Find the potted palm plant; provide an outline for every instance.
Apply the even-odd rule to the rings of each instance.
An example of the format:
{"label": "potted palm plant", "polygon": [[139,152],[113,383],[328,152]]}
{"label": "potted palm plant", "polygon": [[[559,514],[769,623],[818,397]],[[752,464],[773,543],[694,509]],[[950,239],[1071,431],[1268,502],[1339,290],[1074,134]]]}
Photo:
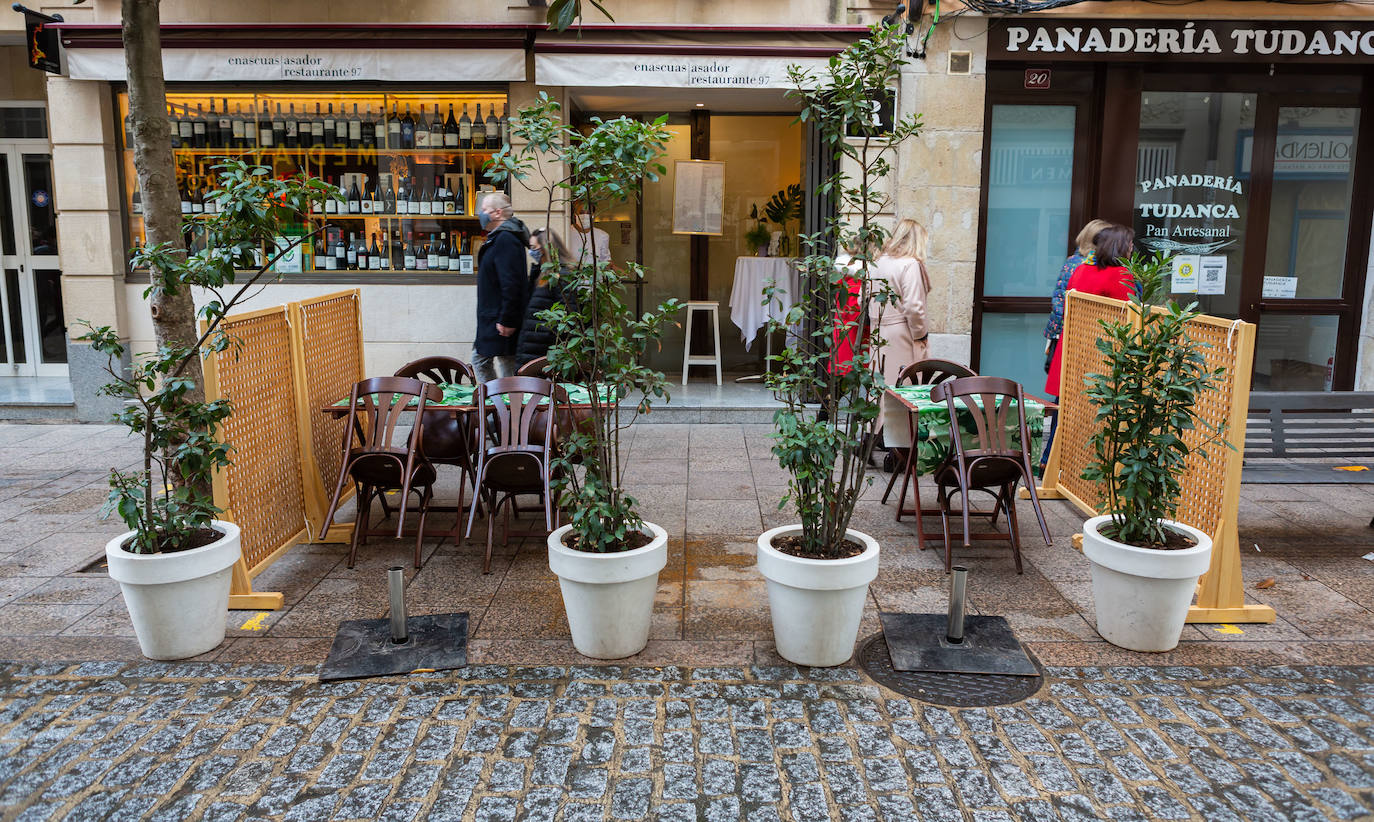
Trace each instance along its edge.
{"label": "potted palm plant", "polygon": [[[644,276],[643,267],[628,263],[622,272],[593,254],[578,261],[559,259],[556,244],[548,244],[543,269],[561,293],[577,295],[538,314],[556,338],[548,353],[548,370],[561,381],[588,385],[591,408],[580,421],[561,430],[559,455],[553,460],[553,489],[570,522],[548,535],[549,566],[559,579],[573,643],[580,654],[608,660],[637,654],[647,643],[659,573],[667,562],[667,532],[638,516],[636,500],[624,491],[621,434],[639,414],[649,412],[652,398],[666,398],[666,375],[642,364],[644,354],[679,307],[674,299],[636,317],[627,284]],[[655,179],[665,171],[659,160],[667,145],[666,115],[648,123],[624,117],[606,121],[594,118],[587,134],[562,124],[559,105],[542,93],[535,104],[520,110],[511,134],[524,145],[504,148],[493,160],[493,179],[513,178],[547,194],[546,222],[571,202],[580,202],[588,214],[598,205],[636,197],[643,178]],[[567,176],[549,178],[550,159],[560,162]]]}
{"label": "potted palm plant", "polygon": [[[186,246],[164,243],[134,250],[131,265],[151,272],[145,298],[157,293],[174,296],[198,288],[211,295],[199,312],[206,329],[192,345],[165,344],[152,352],[137,354],[125,368],[126,347],[113,328],[80,323],[87,331],[79,338],[107,357],[110,378],[101,392],[125,401],[114,419],[142,441],[142,462],[135,471],[111,470],[109,496],[102,515],[117,514],[131,530],[107,542],[106,555],[110,576],[118,581],[143,654],[154,659],[180,659],[204,653],[218,646],[225,636],[231,570],[240,555],[239,529],[232,523],[218,520],[211,490],[212,472],[231,464],[231,446],[217,438],[217,429],[233,410],[227,399],[208,401],[192,375],[204,355],[233,353],[236,342],[219,328],[222,321],[285,254],[295,253],[314,233],[283,238],[282,225],[303,224],[312,204],[330,195],[342,200],[335,188],[315,179],[274,179],[269,168],[250,166],[236,159],[217,166],[216,213],[185,223]],[[231,294],[223,293],[244,269],[253,274]]]}
{"label": "potted palm plant", "polygon": [[[919,114],[901,118],[885,132],[871,122],[871,92],[898,82],[905,40],[895,26],[877,24],[870,35],[831,59],[827,73],[815,78],[795,67],[790,70],[803,120],[813,122],[842,169],[821,186],[834,197],[839,215],[824,233],[801,238],[809,252],[799,263],[803,276],[802,294],[784,319],[770,323],[770,332],[803,325],[810,328],[777,356],[768,384],[785,405],[776,412],[773,453],[791,477],[779,509],[792,505],[801,523],[770,529],[758,538],[758,566],[767,583],[776,647],[782,657],[798,664],[829,666],[844,664],[852,655],[869,583],[876,577],[880,548],[873,538],[849,527],[855,506],[871,477],[865,475],[874,439],[866,436],[878,414],[884,382],[874,365],[879,326],[873,322],[865,344],[854,345],[863,335],[869,303],[887,304],[891,292],[870,282],[871,249],[881,248],[888,232],[874,217],[886,208],[880,180],[891,172],[890,154],[920,127]],[[858,251],[844,267],[824,251],[834,245]],[[851,363],[842,362],[851,346],[857,350]],[[839,306],[858,306],[856,311],[836,311]]]}
{"label": "potted palm plant", "polygon": [[[1158,253],[1149,259],[1135,254],[1125,263],[1137,286],[1127,316],[1117,321],[1099,321],[1104,333],[1096,345],[1104,357],[1103,371],[1086,375],[1086,396],[1094,406],[1097,429],[1090,441],[1092,457],[1081,477],[1099,484],[1098,516],[1084,522],[1083,552],[1090,562],[1098,632],[1113,644],[1136,651],[1168,651],[1177,645],[1198,580],[1209,566],[1212,543],[1207,533],[1173,520],[1183,488],[1180,480],[1190,454],[1220,440],[1223,432],[1201,417],[1195,401],[1225,369],[1208,370],[1203,350],[1205,345],[1189,338],[1186,324],[1199,315],[1195,302],[1184,307],[1173,301],[1161,310],[1171,259]],[[1210,428],[1209,437],[1197,448],[1190,448],[1184,434],[1200,426]]]}

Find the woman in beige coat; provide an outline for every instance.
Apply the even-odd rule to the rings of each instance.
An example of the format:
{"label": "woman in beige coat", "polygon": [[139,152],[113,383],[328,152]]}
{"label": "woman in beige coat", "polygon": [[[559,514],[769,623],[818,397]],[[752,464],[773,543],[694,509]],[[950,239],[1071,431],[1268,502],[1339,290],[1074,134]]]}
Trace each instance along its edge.
{"label": "woman in beige coat", "polygon": [[[891,299],[884,303],[874,300],[869,305],[870,324],[879,330],[881,345],[877,353],[877,363],[888,385],[895,385],[900,372],[909,364],[929,358],[926,306],[930,283],[925,264],[929,236],[922,225],[912,219],[902,219],[869,270],[873,293],[883,292],[885,283],[890,288]],[[876,430],[881,430],[882,420],[880,415]],[[889,402],[885,394],[882,402]]]}

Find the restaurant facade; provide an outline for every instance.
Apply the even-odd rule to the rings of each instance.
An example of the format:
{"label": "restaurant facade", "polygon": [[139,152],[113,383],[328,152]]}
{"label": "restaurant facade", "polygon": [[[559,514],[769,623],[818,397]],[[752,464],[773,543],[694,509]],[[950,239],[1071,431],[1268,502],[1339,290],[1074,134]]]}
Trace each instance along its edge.
{"label": "restaurant facade", "polygon": [[[668,175],[647,185],[640,202],[608,206],[593,216],[617,263],[640,262],[649,269],[637,296],[646,307],[669,297],[719,301],[726,370],[757,371],[760,345],[746,349],[728,308],[737,260],[755,253],[743,237],[772,196],[798,184],[806,192],[826,164],[786,93],[791,64],[816,69],[896,4],[799,0],[745,4],[608,3],[615,22],[589,19],[583,32],[549,33],[538,6],[436,2],[407,4],[404,11],[370,4],[243,3],[207,12],[203,3],[164,1],[164,65],[184,211],[209,208],[215,157],[250,156],[282,173],[305,171],[341,185],[349,202],[282,235],[332,227],[287,264],[249,309],[351,288],[361,288],[368,373],[387,373],[414,357],[440,353],[469,358],[474,330],[474,255],[481,241],[474,210],[482,194],[498,187],[483,165],[509,138],[510,115],[547,92],[575,125],[600,117],[669,115]],[[894,98],[898,113],[922,112],[925,129],[897,153],[887,217],[914,217],[930,229],[932,353],[1039,386],[1048,295],[1077,226],[1095,216],[1134,224],[1144,244],[1195,258],[1204,309],[1260,323],[1255,387],[1339,389],[1374,385],[1374,363],[1363,366],[1371,205],[1354,181],[1368,178],[1369,150],[1359,117],[1369,106],[1374,21],[1291,24],[1262,16],[1286,7],[1261,3],[1195,4],[1188,20],[1091,17],[1106,10],[1159,11],[1146,3],[1085,3],[1050,14],[991,17],[946,3],[939,20],[929,7],[911,23],[911,61]],[[55,317],[29,310],[41,286],[20,242],[5,266],[19,285],[4,296],[5,337],[30,333],[29,355],[7,347],[0,377],[67,379],[71,402],[4,406],[0,415],[105,419],[110,405],[95,395],[103,364],[75,337],[77,318],[114,326],[138,348],[152,343],[144,273],[127,270],[128,250],[142,242],[141,205],[123,127],[128,105],[116,2],[61,8],[64,72],[48,76],[44,97],[48,169],[47,212],[55,229],[45,268],[61,286]],[[703,161],[718,165],[723,185],[718,233],[677,233],[678,177]],[[547,197],[516,184],[509,193],[522,220],[572,233],[568,214],[549,212]],[[654,363],[673,373],[681,366],[681,329],[666,336]],[[784,229],[792,243],[825,215],[806,197],[802,215]],[[45,214],[12,175],[4,180],[37,225]],[[1233,16],[1223,23],[1204,20],[1214,6]],[[1255,11],[1255,20],[1237,21],[1235,6]]]}

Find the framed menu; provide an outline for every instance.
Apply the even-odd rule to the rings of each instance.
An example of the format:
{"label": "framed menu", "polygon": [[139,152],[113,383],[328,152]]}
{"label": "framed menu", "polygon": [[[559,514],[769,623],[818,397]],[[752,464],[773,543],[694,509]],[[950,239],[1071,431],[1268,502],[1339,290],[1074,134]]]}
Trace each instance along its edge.
{"label": "framed menu", "polygon": [[677,160],[675,166],[673,234],[720,236],[723,232],[722,225],[725,162],[696,160]]}

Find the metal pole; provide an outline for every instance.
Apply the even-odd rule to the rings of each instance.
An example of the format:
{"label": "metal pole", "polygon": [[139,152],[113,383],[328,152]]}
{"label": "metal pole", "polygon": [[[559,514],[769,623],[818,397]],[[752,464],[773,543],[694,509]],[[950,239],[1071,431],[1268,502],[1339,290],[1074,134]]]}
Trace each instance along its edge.
{"label": "metal pole", "polygon": [[963,642],[964,634],[964,623],[966,599],[966,588],[967,568],[960,566],[952,567],[951,588],[948,616],[947,640],[952,644],[959,644]]}
{"label": "metal pole", "polygon": [[393,643],[404,643],[408,638],[406,607],[404,597],[404,569],[399,566],[393,566],[388,571],[388,581],[390,600],[390,624]]}

